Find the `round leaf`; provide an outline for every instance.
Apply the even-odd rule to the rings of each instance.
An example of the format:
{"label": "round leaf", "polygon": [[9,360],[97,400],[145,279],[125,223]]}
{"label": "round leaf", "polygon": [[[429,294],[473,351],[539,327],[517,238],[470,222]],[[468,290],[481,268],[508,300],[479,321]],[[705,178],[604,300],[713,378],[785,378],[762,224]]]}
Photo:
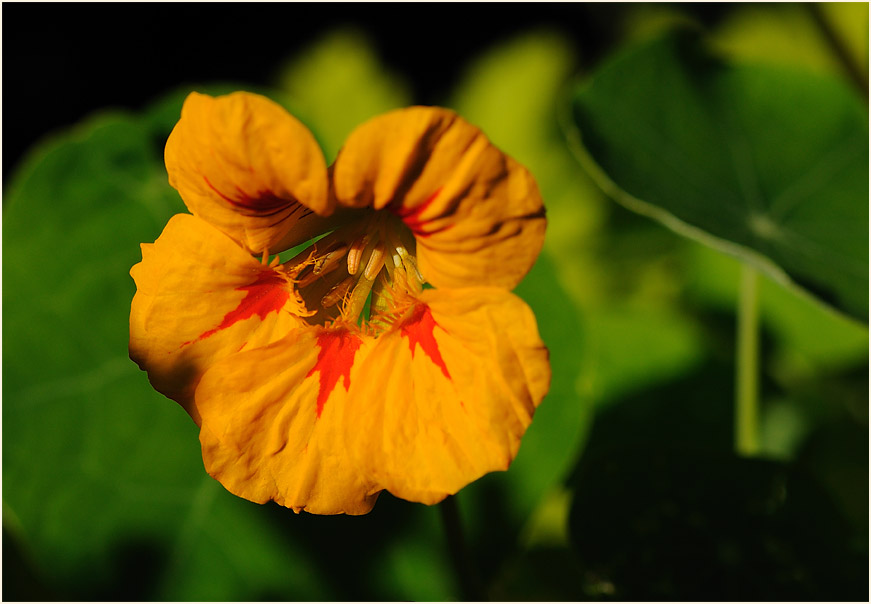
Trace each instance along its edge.
{"label": "round leaf", "polygon": [[573,99],[573,124],[584,148],[578,149],[581,159],[607,192],[630,209],[655,218],[676,231],[753,262],[783,282],[793,282],[841,310],[866,320],[868,311],[868,108],[839,80],[782,67],[726,64],[707,53],[695,35],[674,33],[630,49],[604,64],[590,81],[577,90]]}

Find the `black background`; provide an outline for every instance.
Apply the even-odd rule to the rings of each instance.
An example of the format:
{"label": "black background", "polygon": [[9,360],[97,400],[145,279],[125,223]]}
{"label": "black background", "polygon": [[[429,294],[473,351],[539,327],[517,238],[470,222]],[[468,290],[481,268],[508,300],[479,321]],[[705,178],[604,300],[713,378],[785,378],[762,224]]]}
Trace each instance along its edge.
{"label": "black background", "polygon": [[[433,3],[18,3],[2,5],[3,174],[4,182],[28,148],[49,132],[75,123],[95,110],[109,106],[138,110],[166,90],[185,84],[218,81],[239,81],[262,86],[270,86],[278,68],[285,60],[333,28],[354,25],[369,36],[386,66],[409,81],[417,104],[438,104],[452,87],[468,60],[494,43],[531,28],[545,27],[561,32],[574,42],[584,65],[592,65],[613,46],[618,36],[622,16],[633,9],[631,4],[582,3]],[[681,11],[692,13],[703,22],[713,22],[727,10],[728,5],[681,5]]]}

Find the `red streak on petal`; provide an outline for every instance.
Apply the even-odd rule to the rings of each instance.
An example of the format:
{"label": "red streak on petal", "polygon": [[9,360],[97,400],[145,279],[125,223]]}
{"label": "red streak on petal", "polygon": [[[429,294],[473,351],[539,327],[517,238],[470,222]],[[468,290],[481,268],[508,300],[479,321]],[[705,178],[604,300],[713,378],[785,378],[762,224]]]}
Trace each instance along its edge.
{"label": "red streak on petal", "polygon": [[441,186],[422,203],[416,207],[410,208],[396,207],[393,211],[417,237],[426,237],[438,232],[451,228],[454,224],[449,224],[439,228],[426,230],[423,227],[429,223],[432,219],[425,220],[421,219],[421,214],[431,205],[441,192]]}
{"label": "red streak on petal", "polygon": [[350,373],[355,355],[361,344],[361,339],[345,330],[323,331],[317,337],[317,343],[320,349],[316,363],[305,377],[311,377],[315,372],[319,372],[319,388],[316,411],[318,419],[320,417],[325,404],[340,378],[344,378],[344,385],[346,392],[350,386]]}
{"label": "red streak on petal", "polygon": [[257,315],[262,321],[270,312],[276,312],[283,308],[289,297],[289,292],[286,288],[286,281],[271,269],[261,270],[255,281],[248,285],[236,288],[237,291],[245,291],[246,295],[235,309],[226,314],[218,326],[203,333],[197,339],[183,343],[181,348],[195,341],[206,339],[219,331],[227,328],[239,321],[247,319]]}
{"label": "red streak on petal", "polygon": [[282,199],[270,191],[259,191],[252,197],[236,185],[237,198],[233,198],[223,193],[210,183],[209,179],[203,176],[207,186],[223,199],[235,207],[250,210],[260,214],[274,213],[285,208],[293,203],[293,200]]}
{"label": "red streak on petal", "polygon": [[412,315],[401,327],[401,334],[408,338],[410,350],[414,358],[415,348],[419,345],[433,363],[437,365],[448,380],[452,379],[442,357],[433,333],[436,326],[440,327],[433,318],[429,305],[419,304]]}

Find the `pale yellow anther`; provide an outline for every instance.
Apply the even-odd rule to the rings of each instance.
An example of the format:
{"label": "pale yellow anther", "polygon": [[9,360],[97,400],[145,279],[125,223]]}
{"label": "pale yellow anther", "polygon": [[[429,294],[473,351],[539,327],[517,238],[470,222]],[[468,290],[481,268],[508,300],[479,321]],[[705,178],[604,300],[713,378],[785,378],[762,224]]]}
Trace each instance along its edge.
{"label": "pale yellow anther", "polygon": [[348,271],[350,275],[355,275],[359,269],[363,253],[370,240],[369,234],[363,234],[354,241],[349,249],[347,257]]}
{"label": "pale yellow anther", "polygon": [[363,275],[367,279],[374,280],[378,273],[384,265],[385,259],[385,247],[383,243],[379,241],[372,250]]}
{"label": "pale yellow anther", "polygon": [[348,277],[332,288],[321,300],[322,307],[329,308],[333,306],[343,299],[354,284],[356,280],[354,277]]}

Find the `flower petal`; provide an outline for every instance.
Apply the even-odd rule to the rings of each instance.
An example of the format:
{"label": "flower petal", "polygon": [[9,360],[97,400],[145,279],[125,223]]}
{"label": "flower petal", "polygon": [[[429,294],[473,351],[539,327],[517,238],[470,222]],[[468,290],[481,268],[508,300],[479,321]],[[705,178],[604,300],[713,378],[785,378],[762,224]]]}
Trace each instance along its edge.
{"label": "flower petal", "polygon": [[517,296],[496,288],[472,288],[459,290],[426,290],[404,320],[377,340],[352,381],[345,421],[347,443],[358,464],[375,483],[401,498],[430,504],[435,503],[486,473],[507,468],[517,452],[521,438],[549,387],[550,373],[547,351],[540,339],[532,312]]}
{"label": "flower petal", "polygon": [[334,193],[339,204],[349,207],[387,208],[398,215],[415,236],[420,270],[428,281],[438,287],[457,287],[487,285],[513,288],[529,270],[542,247],[546,223],[543,204],[534,178],[525,168],[493,146],[482,132],[449,110],[430,107],[412,107],[391,112],[370,120],[353,131],[333,166]]}
{"label": "flower petal", "polygon": [[180,214],[171,218],[161,235],[154,244],[142,244],[143,260],[130,270],[138,289],[132,303],[130,319],[130,356],[148,375],[155,389],[182,404],[197,421],[198,416],[192,404],[194,389],[200,377],[210,364],[242,349],[268,344],[304,323],[300,316],[306,312],[287,275],[280,266],[272,267],[261,264],[224,234],[195,216]]}
{"label": "flower petal", "polygon": [[[216,98],[193,92],[186,98],[181,115],[166,144],[165,159],[170,184],[177,189],[190,211],[222,230],[254,254],[267,249],[276,253],[303,241],[313,233],[307,222],[319,222],[319,215],[328,215],[332,210],[328,194],[328,175],[322,152],[308,129],[276,103],[264,97],[246,92],[237,92]],[[294,231],[306,231],[297,236]]]}
{"label": "flower petal", "polygon": [[362,341],[360,337],[345,330],[311,327],[295,331],[284,339],[266,347],[241,353],[216,365],[205,374],[196,392],[196,403],[202,417],[201,442],[206,470],[234,494],[259,503],[274,500],[281,505],[318,514],[362,514],[370,511],[380,490],[364,479],[347,455],[343,442],[344,413],[348,387],[358,377],[353,371]]}

